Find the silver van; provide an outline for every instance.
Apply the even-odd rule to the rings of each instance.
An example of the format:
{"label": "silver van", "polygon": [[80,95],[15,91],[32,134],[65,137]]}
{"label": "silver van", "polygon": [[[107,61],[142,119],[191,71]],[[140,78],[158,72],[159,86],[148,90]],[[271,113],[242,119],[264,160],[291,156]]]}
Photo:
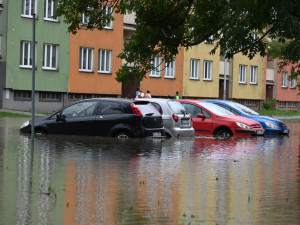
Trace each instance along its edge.
{"label": "silver van", "polygon": [[165,130],[166,137],[167,136],[172,137],[194,137],[195,133],[195,131],[193,127],[192,120],[190,115],[185,108],[181,103],[177,101],[172,99],[150,98],[142,98],[138,99],[135,99],[141,101],[146,101],[151,102],[151,103],[161,114],[163,119],[163,123]]}

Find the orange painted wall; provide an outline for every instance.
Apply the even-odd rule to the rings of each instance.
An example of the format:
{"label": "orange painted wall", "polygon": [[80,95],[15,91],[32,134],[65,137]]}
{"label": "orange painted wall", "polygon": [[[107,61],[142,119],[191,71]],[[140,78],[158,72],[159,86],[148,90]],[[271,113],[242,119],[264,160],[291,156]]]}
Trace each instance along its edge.
{"label": "orange painted wall", "polygon": [[176,55],[176,79],[164,78],[164,74],[165,70],[161,71],[161,77],[157,78],[149,77],[149,73],[147,76],[147,79],[144,79],[140,84],[141,89],[142,87],[142,92],[146,93],[148,89],[149,90],[152,96],[166,96],[170,95],[172,98],[176,93],[176,91],[179,91],[180,95],[182,95],[183,75],[183,69],[184,49],[180,47],[178,55]]}
{"label": "orange painted wall", "polygon": [[[69,78],[69,93],[80,93],[103,94],[112,94],[121,95],[122,85],[115,80],[116,74],[115,74],[118,69],[121,68],[122,60],[116,57],[123,49],[123,15],[115,14],[115,19],[113,23],[113,30],[108,30],[104,29],[101,31],[95,29],[94,31],[81,30],[75,35],[70,35],[70,55]],[[94,71],[89,73],[90,72],[79,72],[80,51],[80,47],[94,48]],[[98,73],[98,49],[107,49],[112,50],[112,74],[102,74]]]}
{"label": "orange painted wall", "polygon": [[286,66],[279,72],[278,70],[277,79],[277,94],[276,99],[279,101],[295,101],[299,102],[300,100],[300,95],[298,95],[299,91],[297,88],[290,88],[290,82],[288,79],[288,87],[286,88],[281,87],[282,77],[282,72],[284,71],[288,72],[288,75],[292,74],[291,73],[292,65],[288,65],[290,66]]}

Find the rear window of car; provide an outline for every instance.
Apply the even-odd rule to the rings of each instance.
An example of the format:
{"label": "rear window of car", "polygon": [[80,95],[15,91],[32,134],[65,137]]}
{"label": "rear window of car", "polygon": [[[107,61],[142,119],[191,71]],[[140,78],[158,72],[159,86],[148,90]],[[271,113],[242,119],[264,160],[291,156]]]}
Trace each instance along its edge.
{"label": "rear window of car", "polygon": [[146,103],[140,104],[137,102],[135,102],[135,104],[139,109],[143,115],[149,115],[160,116],[160,114],[158,110],[150,103]]}
{"label": "rear window of car", "polygon": [[172,111],[173,112],[177,114],[185,114],[187,111],[183,105],[179,102],[175,101],[169,101],[167,102],[170,107]]}

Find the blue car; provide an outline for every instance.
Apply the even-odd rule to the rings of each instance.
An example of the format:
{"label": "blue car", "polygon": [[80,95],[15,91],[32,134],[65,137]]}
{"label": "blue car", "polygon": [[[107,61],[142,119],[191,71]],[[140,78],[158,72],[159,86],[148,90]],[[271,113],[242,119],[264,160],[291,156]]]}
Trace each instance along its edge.
{"label": "blue car", "polygon": [[280,134],[284,135],[288,135],[290,131],[288,128],[285,123],[280,120],[267,116],[261,115],[255,111],[239,103],[234,102],[226,100],[204,100],[206,101],[214,103],[228,110],[237,115],[253,119],[260,123],[265,130],[265,134],[277,135]]}

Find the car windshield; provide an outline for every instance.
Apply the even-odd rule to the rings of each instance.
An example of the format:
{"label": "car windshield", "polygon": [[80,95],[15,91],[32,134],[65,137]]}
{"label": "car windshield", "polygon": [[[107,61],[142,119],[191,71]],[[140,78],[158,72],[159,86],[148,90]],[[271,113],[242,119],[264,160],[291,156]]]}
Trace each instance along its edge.
{"label": "car windshield", "polygon": [[184,114],[188,113],[184,106],[179,102],[175,101],[168,101],[168,104],[173,112],[177,114]]}
{"label": "car windshield", "polygon": [[233,113],[215,104],[208,102],[197,102],[197,104],[205,108],[213,113],[217,115],[223,116],[224,115],[234,115]]}
{"label": "car windshield", "polygon": [[256,116],[260,114],[251,109],[241,104],[233,102],[229,102],[226,104],[228,104],[234,108],[238,109],[239,110],[248,115],[252,115]]}

